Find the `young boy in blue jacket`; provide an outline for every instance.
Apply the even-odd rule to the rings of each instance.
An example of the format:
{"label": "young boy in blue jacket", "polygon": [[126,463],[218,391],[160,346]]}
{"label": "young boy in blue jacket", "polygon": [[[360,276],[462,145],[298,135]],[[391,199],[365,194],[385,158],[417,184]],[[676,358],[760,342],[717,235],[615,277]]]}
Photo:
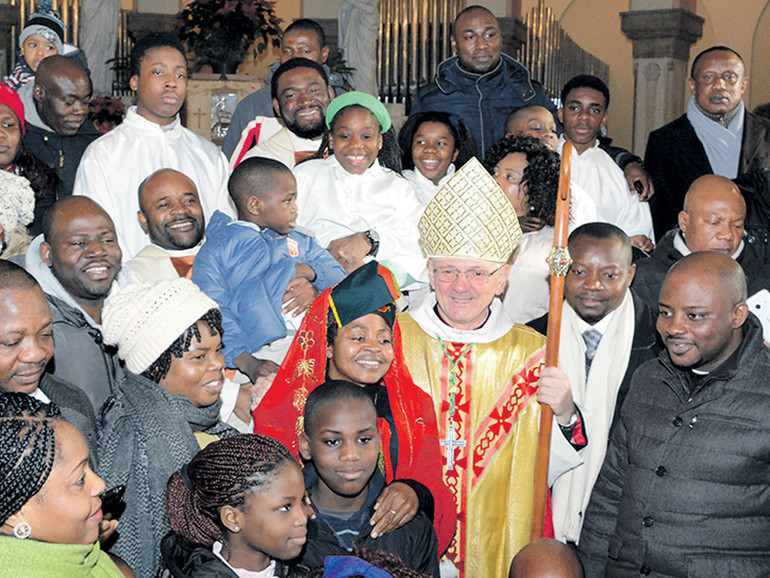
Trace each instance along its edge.
{"label": "young boy in blue jacket", "polygon": [[218,211],[214,213],[206,231],[206,239],[194,261],[192,281],[219,304],[223,319],[223,353],[227,367],[239,369],[254,384],[258,378],[260,365],[256,358],[270,360],[280,364],[308,306],[319,293],[343,279],[346,273],[338,262],[308,234],[295,229],[297,215],[296,196],[296,182],[290,170],[284,164],[271,159],[254,157],[240,163],[228,180],[228,191],[237,209],[238,219],[233,219]]}

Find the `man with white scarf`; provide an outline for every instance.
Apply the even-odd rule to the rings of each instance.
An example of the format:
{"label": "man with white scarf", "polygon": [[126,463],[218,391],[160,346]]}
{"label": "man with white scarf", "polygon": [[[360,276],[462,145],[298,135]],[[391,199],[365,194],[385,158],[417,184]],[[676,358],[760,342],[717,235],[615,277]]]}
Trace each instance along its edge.
{"label": "man with white scarf", "polygon": [[[556,538],[569,543],[578,543],[585,509],[604,459],[611,427],[627,393],[633,373],[640,364],[656,357],[660,349],[656,339],[654,316],[649,307],[629,289],[637,267],[632,263],[631,241],[624,232],[612,224],[595,222],[578,227],[569,237],[568,248],[573,261],[565,281],[565,301],[562,312],[560,349],[559,356],[561,370],[550,368],[570,384],[574,401],[585,418],[587,445],[583,454],[583,463],[557,479],[552,488],[554,530]],[[529,324],[545,334],[549,318],[545,315]]]}
{"label": "man with white scarf", "polygon": [[667,231],[675,227],[678,213],[682,210],[685,194],[694,180],[705,174],[717,174],[731,179],[770,168],[770,122],[747,111],[741,98],[749,82],[744,61],[736,51],[725,46],[714,46],[703,51],[693,61],[689,86],[693,95],[688,104],[686,113],[677,119],[650,133],[645,156],[645,168],[652,175],[656,194],[650,202],[656,238],[660,238]]}

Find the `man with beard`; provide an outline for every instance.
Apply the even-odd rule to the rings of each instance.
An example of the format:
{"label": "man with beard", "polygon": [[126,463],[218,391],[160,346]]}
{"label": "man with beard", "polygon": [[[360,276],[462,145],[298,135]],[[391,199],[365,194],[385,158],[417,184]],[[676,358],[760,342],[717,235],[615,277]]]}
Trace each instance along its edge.
{"label": "man with beard", "polygon": [[[205,221],[196,186],[186,175],[173,169],[159,169],[145,179],[139,187],[138,196],[140,208],[137,215],[140,226],[149,236],[151,243],[125,264],[132,283],[156,281],[181,277],[191,279],[193,262],[201,247],[205,230]],[[242,387],[227,379],[221,392],[222,406],[222,419],[243,433],[251,432],[251,387],[247,385]],[[254,362],[255,368],[255,381],[262,387],[268,387],[278,367],[269,361],[259,359]]]}
{"label": "man with beard", "polygon": [[222,152],[229,158],[233,168],[239,164],[246,152],[258,144],[265,141],[281,129],[281,125],[274,116],[273,98],[271,86],[274,73],[280,65],[295,57],[308,59],[322,66],[336,97],[347,92],[343,87],[343,79],[341,75],[332,71],[326,63],[329,52],[323,28],[314,20],[301,18],[288,25],[282,34],[279,61],[272,64],[264,81],[266,85],[255,92],[243,98],[235,109],[222,146]]}
{"label": "man with beard", "polygon": [[186,175],[173,169],[160,169],[149,176],[140,184],[138,192],[139,208],[137,215],[139,223],[143,231],[148,234],[151,242],[126,264],[131,273],[131,282],[149,282],[180,277],[191,278],[193,261],[202,241],[205,229],[205,221],[196,186]]}
{"label": "man with beard", "polygon": [[277,116],[283,119],[285,126],[268,140],[251,149],[243,158],[249,158],[257,156],[275,159],[292,168],[299,162],[317,152],[323,135],[326,110],[334,95],[324,68],[315,62],[305,58],[294,58],[283,63],[273,74],[271,88],[274,108]]}
{"label": "man with beard", "polygon": [[669,270],[660,293],[657,329],[666,347],[657,358],[644,363],[635,373],[587,509],[578,552],[587,576],[637,577],[736,576],[769,576],[770,570],[768,552],[770,529],[770,495],[766,489],[770,473],[770,431],[768,427],[770,352],[763,342],[761,323],[748,311],[746,278],[740,266],[727,255],[705,250],[682,258]]}
{"label": "man with beard", "polygon": [[122,254],[112,220],[98,204],[87,198],[74,196],[58,201],[45,212],[42,223],[43,233],[34,239],[26,254],[25,267],[36,279],[45,293],[50,306],[53,322],[53,335],[56,346],[53,362],[48,369],[58,378],[82,389],[88,395],[96,416],[108,397],[115,391],[120,375],[116,349],[104,345],[101,326],[103,304],[120,273]]}
{"label": "man with beard", "polygon": [[[569,234],[568,247],[572,262],[565,281],[559,357],[559,368],[551,368],[557,378],[567,380],[576,403],[587,417],[586,423],[587,437],[590,441],[582,456],[582,463],[556,480],[552,488],[554,528],[556,538],[567,543],[577,543],[586,506],[604,458],[610,431],[629,388],[634,371],[643,363],[657,356],[659,349],[656,338],[655,319],[650,308],[629,289],[637,267],[632,262],[632,247],[628,236],[613,224],[596,222],[582,225]],[[528,324],[545,335],[548,323],[548,314]]]}

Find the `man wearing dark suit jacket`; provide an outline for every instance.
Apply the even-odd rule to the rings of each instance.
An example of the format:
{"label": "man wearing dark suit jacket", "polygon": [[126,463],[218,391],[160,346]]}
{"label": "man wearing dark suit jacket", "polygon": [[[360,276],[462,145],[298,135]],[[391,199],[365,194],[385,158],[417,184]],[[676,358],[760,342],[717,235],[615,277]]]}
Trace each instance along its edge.
{"label": "man wearing dark suit jacket", "polygon": [[[586,427],[589,444],[581,453],[584,462],[557,479],[552,488],[554,530],[556,538],[567,543],[578,541],[586,505],[603,460],[610,432],[625,398],[634,372],[645,361],[655,358],[660,350],[655,331],[655,319],[649,307],[629,289],[637,268],[632,262],[631,242],[624,232],[611,223],[586,223],[573,231],[568,240],[568,248],[573,261],[566,278],[561,323],[560,368],[547,368],[549,379],[567,380],[575,403],[586,418]],[[546,315],[528,324],[545,335],[548,319]],[[543,369],[541,383],[546,376]]]}
{"label": "man wearing dark suit jacket", "polygon": [[[694,180],[705,174],[715,174],[734,179],[770,168],[770,122],[755,115],[745,109],[742,99],[748,80],[745,64],[738,53],[726,46],[715,46],[701,52],[693,62],[689,83],[693,96],[688,104],[686,113],[672,122],[652,132],[649,137],[645,157],[646,170],[652,175],[656,194],[650,202],[656,238],[661,238],[665,232],[677,226],[677,216],[682,209],[685,194]],[[751,229],[751,223],[747,223],[747,229]]]}

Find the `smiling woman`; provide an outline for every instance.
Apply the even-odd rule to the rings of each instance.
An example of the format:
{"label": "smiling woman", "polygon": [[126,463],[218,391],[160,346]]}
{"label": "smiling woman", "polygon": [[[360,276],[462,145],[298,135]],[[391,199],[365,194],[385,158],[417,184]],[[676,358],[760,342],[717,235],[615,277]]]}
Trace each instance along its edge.
{"label": "smiling woman", "polygon": [[106,578],[120,578],[122,574],[108,556],[100,550],[98,539],[102,517],[100,494],[105,490],[105,483],[88,467],[88,449],[82,437],[73,426],[62,419],[56,406],[41,403],[30,396],[19,393],[0,393],[0,479],[4,481],[0,486],[0,566],[4,575],[25,576],[57,575],[62,576],[102,576]]}
{"label": "smiling woman", "polygon": [[220,422],[221,401],[219,397],[224,381],[224,360],[221,353],[221,317],[217,305],[188,280],[182,278],[153,283],[128,285],[112,297],[104,312],[103,319],[105,342],[117,344],[119,357],[126,363],[126,376],[116,400],[104,417],[105,424],[100,447],[100,472],[110,486],[125,484],[127,508],[121,518],[121,532],[112,551],[125,559],[138,575],[153,575],[158,565],[161,540],[168,530],[163,499],[165,484],[171,474],[188,462],[207,442],[236,432]]}

